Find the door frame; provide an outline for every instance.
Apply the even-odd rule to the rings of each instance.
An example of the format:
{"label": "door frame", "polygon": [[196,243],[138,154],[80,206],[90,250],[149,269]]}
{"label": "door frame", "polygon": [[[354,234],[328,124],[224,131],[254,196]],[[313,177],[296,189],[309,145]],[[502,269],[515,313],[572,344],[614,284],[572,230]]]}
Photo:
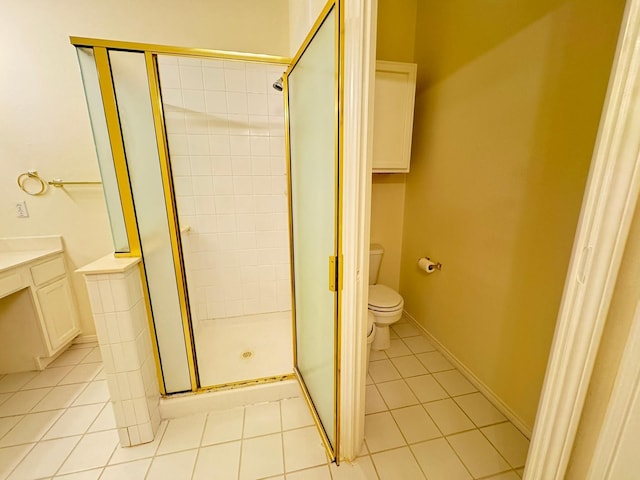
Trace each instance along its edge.
{"label": "door frame", "polygon": [[[572,251],[524,476],[525,479],[563,479],[567,468],[622,257],[640,185],[640,0],[628,0],[620,30],[618,43]],[[354,0],[346,3],[344,125],[344,215],[343,238],[345,255],[342,318],[354,320],[343,322],[342,349],[342,458],[355,460],[364,437],[364,383],[366,368],[366,287],[370,217],[371,131],[373,108],[371,97],[374,79],[377,0]]]}
{"label": "door frame", "polygon": [[609,308],[638,196],[640,179],[640,0],[628,0],[621,25],[618,43],[584,197],[546,374],[535,423],[524,478],[529,479],[563,479],[566,472]]}

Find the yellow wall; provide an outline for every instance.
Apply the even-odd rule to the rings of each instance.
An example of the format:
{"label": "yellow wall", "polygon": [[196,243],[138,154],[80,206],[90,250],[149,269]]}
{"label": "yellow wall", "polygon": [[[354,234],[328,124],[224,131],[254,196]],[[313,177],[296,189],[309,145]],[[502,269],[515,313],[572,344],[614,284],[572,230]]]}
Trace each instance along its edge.
{"label": "yellow wall", "polygon": [[[371,242],[383,245],[385,251],[379,275],[378,282],[389,286],[395,289],[399,287],[405,188],[406,174],[373,174],[371,200]],[[414,62],[414,52],[417,0],[379,0],[378,5],[377,40],[377,59],[391,61]]]}
{"label": "yellow wall", "polygon": [[[407,177],[400,285],[406,310],[453,353],[530,428],[533,424],[546,364],[618,32],[624,2],[604,0],[521,2],[514,13],[511,4],[461,1],[441,2],[436,0],[419,2],[415,50],[420,82],[416,105],[411,172]],[[442,271],[428,277],[416,269],[415,259],[427,254],[444,265]]]}
{"label": "yellow wall", "polygon": [[[66,191],[52,189],[46,196],[30,197],[16,186],[17,174],[36,168],[45,179],[57,177],[69,180],[96,180],[99,175],[77,59],[68,38],[72,35],[283,55],[288,56],[287,0],[236,0],[232,2],[224,0],[154,1],[150,0],[95,2],[34,0],[27,2],[4,2],[0,19],[0,60],[2,67],[0,78],[0,208],[0,236],[63,234],[71,268],[77,268],[113,250],[102,191],[96,187],[70,188]],[[83,333],[95,333],[82,277],[75,276],[73,284],[81,311]],[[27,219],[15,219],[14,202],[25,199],[31,216]]]}
{"label": "yellow wall", "polygon": [[590,465],[612,391],[620,363],[637,306],[640,301],[640,245],[640,208],[635,212],[612,299],[588,390],[584,408],[578,429],[566,476],[566,480],[579,480],[587,478],[587,472]]}

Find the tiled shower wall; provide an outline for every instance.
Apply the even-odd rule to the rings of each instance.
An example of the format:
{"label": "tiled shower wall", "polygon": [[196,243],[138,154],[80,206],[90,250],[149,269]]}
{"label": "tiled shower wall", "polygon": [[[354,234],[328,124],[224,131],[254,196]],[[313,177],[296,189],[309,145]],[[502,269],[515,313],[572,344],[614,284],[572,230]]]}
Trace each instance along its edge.
{"label": "tiled shower wall", "polygon": [[282,75],[285,66],[250,62],[159,56],[159,70],[172,169],[184,250],[184,258],[193,318],[197,321],[287,310],[291,309],[287,190],[284,135],[284,96],[272,88],[272,83]]}

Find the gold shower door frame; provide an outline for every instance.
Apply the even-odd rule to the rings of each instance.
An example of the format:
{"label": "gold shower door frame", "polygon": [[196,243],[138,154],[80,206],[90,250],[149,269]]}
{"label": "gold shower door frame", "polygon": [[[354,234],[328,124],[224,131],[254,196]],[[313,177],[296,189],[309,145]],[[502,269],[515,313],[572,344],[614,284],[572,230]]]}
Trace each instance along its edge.
{"label": "gold shower door frame", "polygon": [[[122,134],[108,52],[112,50],[144,53],[165,201],[180,308],[192,393],[240,387],[253,384],[274,382],[296,378],[301,386],[327,451],[332,459],[336,459],[339,448],[340,419],[339,415],[340,315],[342,280],[341,272],[342,248],[341,242],[342,166],[340,161],[342,149],[342,114],[343,28],[342,3],[338,0],[329,0],[295,58],[195,48],[180,47],[79,37],[70,37],[70,43],[76,47],[90,48],[94,52],[106,122],[129,245],[129,251],[114,254],[123,257],[141,257],[142,253]],[[311,41],[328,13],[335,8],[336,15],[336,71],[341,73],[336,77],[336,99],[335,106],[336,118],[335,135],[337,148],[335,165],[336,173],[336,251],[333,289],[336,293],[334,328],[335,383],[334,418],[335,443],[331,445],[306,387],[296,366],[297,355],[293,274],[292,279],[293,346],[295,373],[283,376],[254,379],[221,385],[207,386],[200,385],[198,374],[194,334],[192,326],[180,234],[158,74],[157,55],[167,55],[249,61],[285,65],[291,70]],[[148,289],[144,288],[144,292],[153,350],[161,394],[166,395],[158,345]],[[290,174],[289,104],[285,101],[285,139],[287,147],[287,173],[289,185],[291,181]],[[290,239],[292,238],[291,197],[289,194],[289,219]],[[141,261],[140,271],[143,285],[147,285],[144,267]],[[285,95],[288,88],[285,81]]]}

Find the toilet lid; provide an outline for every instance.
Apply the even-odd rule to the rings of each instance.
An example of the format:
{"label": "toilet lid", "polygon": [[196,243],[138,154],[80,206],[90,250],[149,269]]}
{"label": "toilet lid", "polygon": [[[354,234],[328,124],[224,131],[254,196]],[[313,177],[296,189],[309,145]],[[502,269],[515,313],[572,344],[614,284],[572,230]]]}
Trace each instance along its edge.
{"label": "toilet lid", "polygon": [[369,286],[369,293],[368,304],[370,308],[383,310],[393,309],[403,303],[402,297],[392,289],[384,285],[377,284]]}

